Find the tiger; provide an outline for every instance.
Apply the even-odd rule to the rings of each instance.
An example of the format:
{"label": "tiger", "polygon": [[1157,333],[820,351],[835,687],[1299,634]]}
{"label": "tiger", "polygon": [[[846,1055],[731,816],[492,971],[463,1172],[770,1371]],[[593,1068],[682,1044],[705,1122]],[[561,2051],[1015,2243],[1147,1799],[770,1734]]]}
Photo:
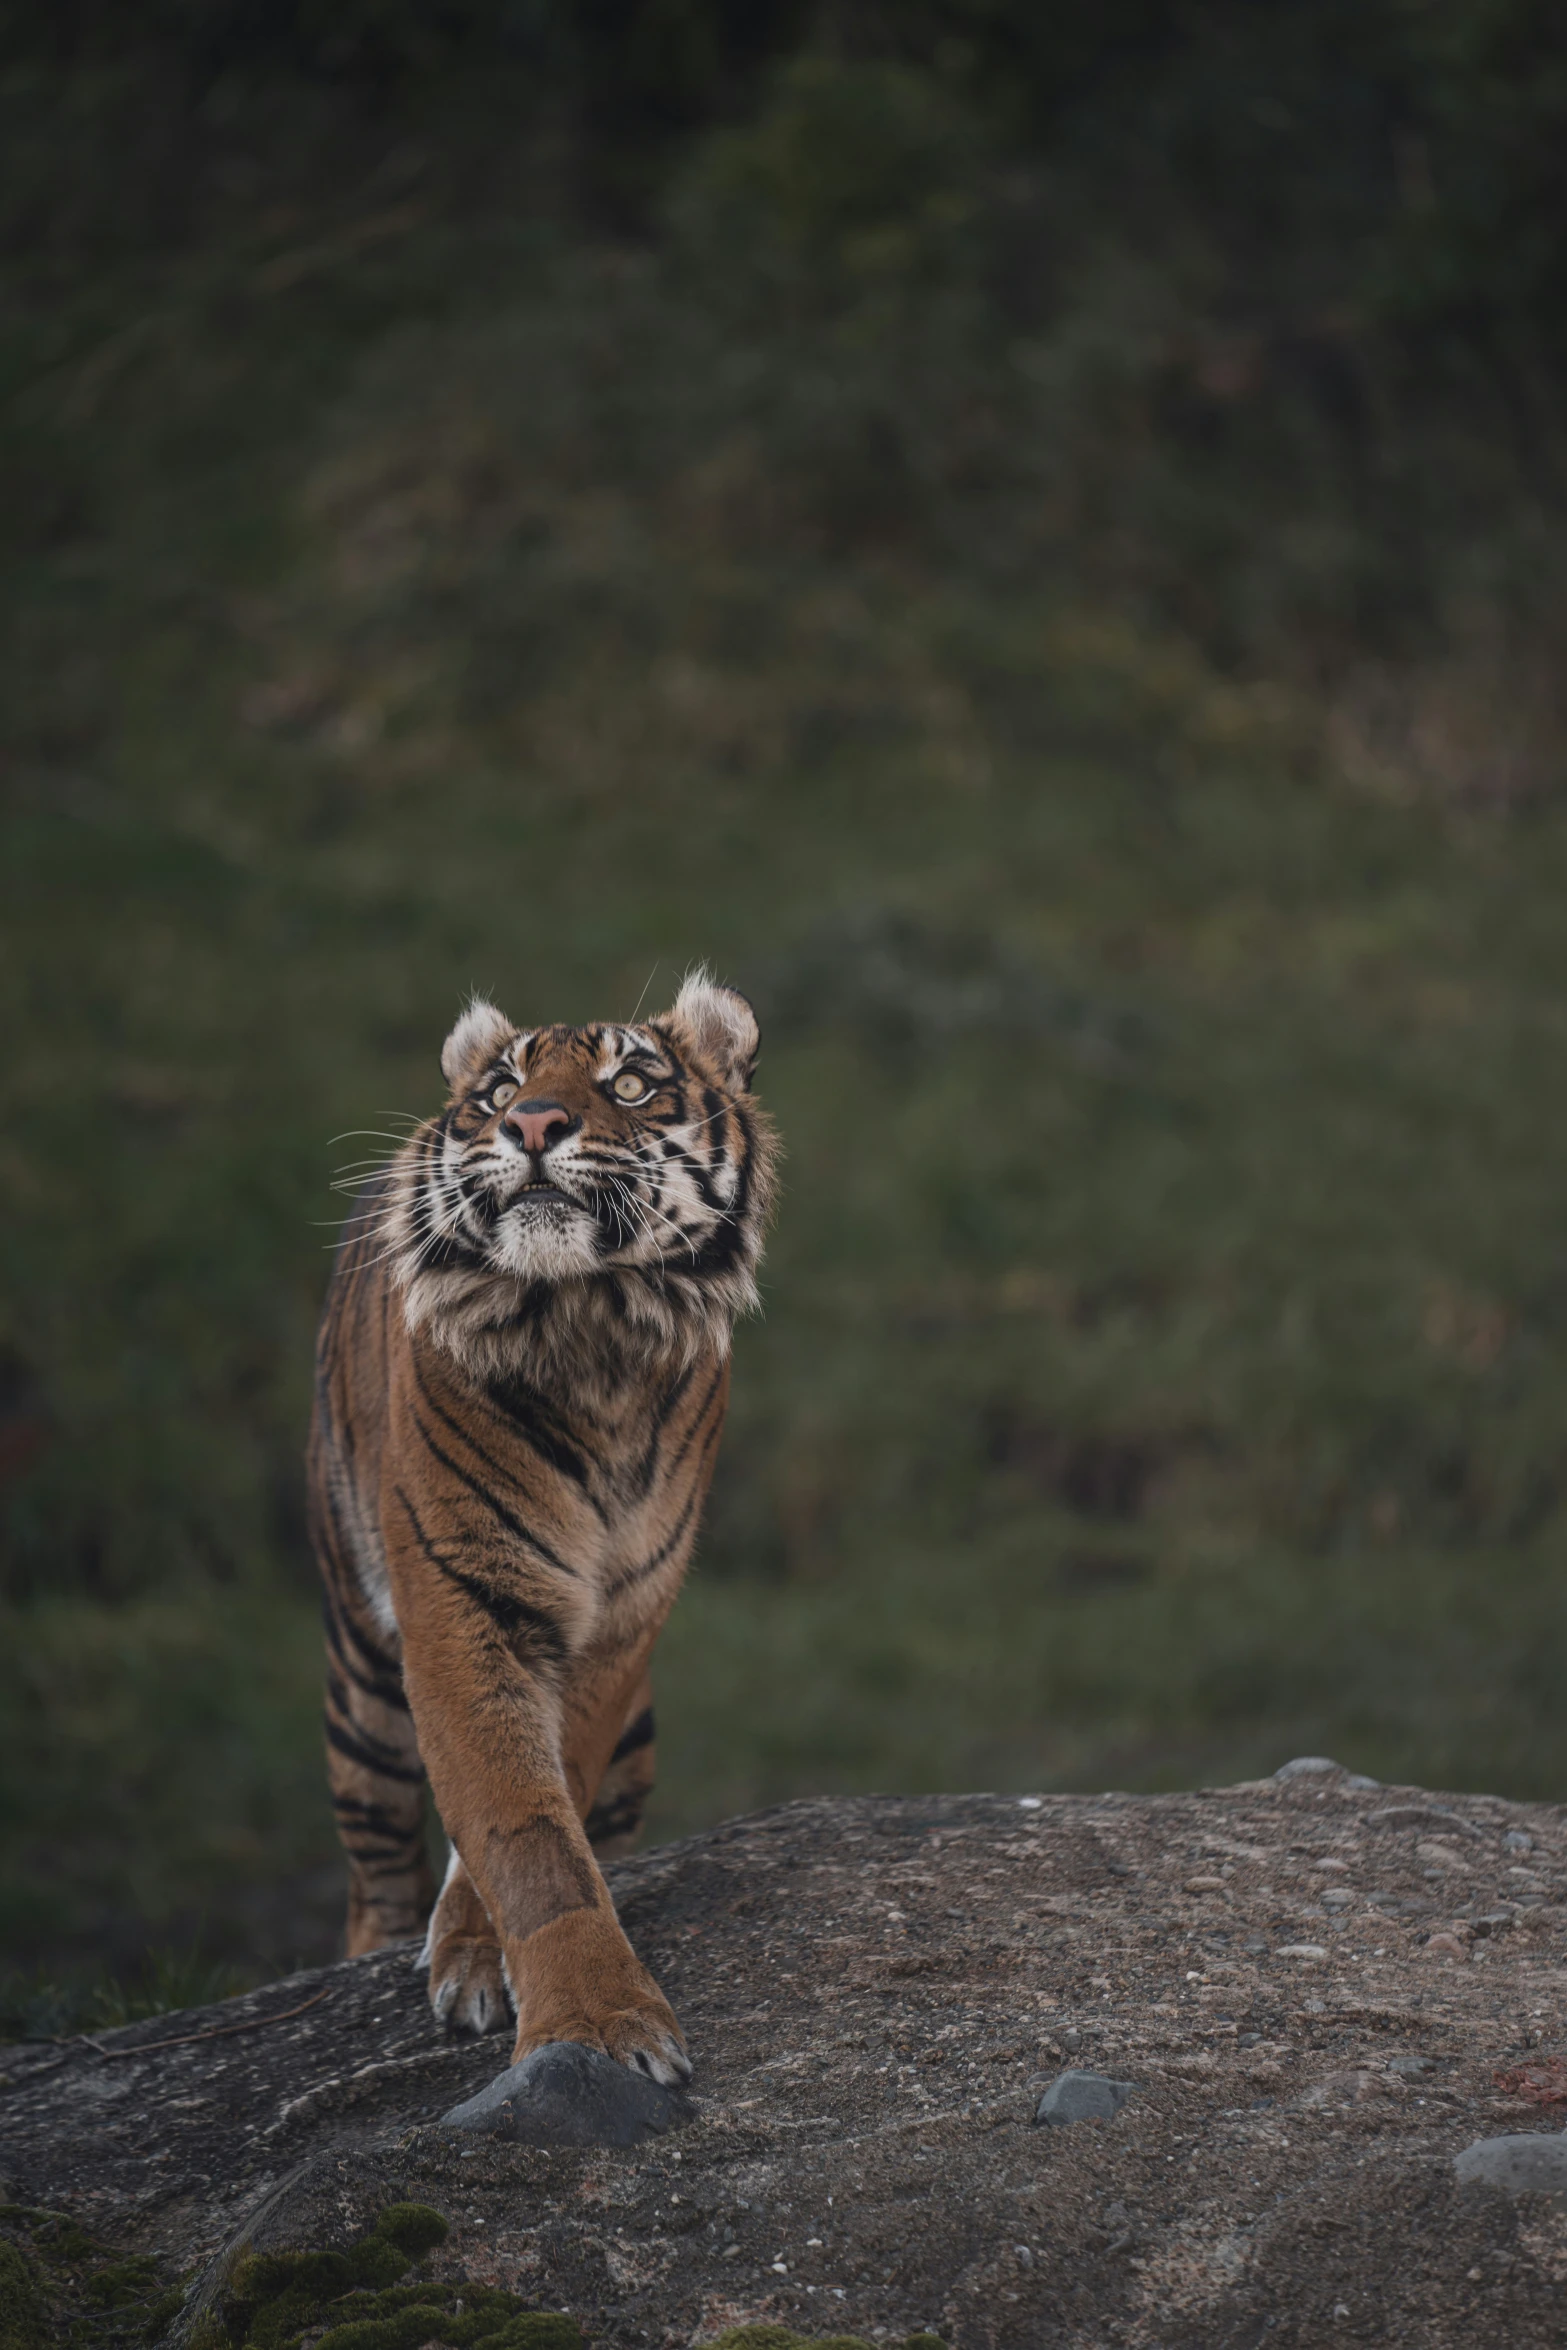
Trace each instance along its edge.
{"label": "tiger", "polygon": [[[550,2042],[578,2042],[672,2090],[691,2078],[677,2017],[623,1934],[599,1863],[635,1838],[655,1774],[650,1657],[690,1561],[728,1403],[732,1328],[758,1301],[756,1278],[775,1190],[778,1137],[752,1091],[760,1034],[748,999],[699,968],[685,978],[668,1013],[639,1021],[522,1027],[476,998],[452,1027],[440,1059],[449,1098],[366,1183],[345,1229],[320,1324],[307,1470],[309,1528],[324,1590],[327,1778],[348,1872],[346,1952],[354,1957],[418,1935],[434,2017],[449,2030],[480,2035],[515,2017],[514,2063]],[[438,1893],[426,1852],[426,1786],[450,1848]]]}

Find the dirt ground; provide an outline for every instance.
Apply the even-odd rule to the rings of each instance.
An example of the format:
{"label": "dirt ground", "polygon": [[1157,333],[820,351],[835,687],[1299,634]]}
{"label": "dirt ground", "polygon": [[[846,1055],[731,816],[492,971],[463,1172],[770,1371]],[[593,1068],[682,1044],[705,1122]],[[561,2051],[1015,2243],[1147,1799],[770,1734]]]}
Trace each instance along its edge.
{"label": "dirt ground", "polygon": [[[508,2044],[441,2039],[406,1948],[291,1979],[216,2008],[63,2045],[1,2051],[0,2173],[13,2203],[67,2212],[98,2241],[156,2257],[166,2280],[193,2274],[243,2231],[261,2248],[339,2245],[394,2199],[433,2204],[452,2224],[429,2273],[510,2287],[614,2346],[696,2344],[750,2319],[880,2342],[928,2328],[959,2350],[1101,2344],[1206,2350],[1354,2343],[1567,2345],[1567,2202],[1458,2186],[1453,2158],[1475,2139],[1567,2123],[1567,1809],[1378,1787],[1323,1769],[1184,1796],[875,1798],[795,1803],[616,1866],[611,1879],[628,1931],[681,2013],[697,2066],[692,2120],[634,2150],[538,2150],[445,2131],[437,2117],[502,2067]],[[1042,2091],[1065,2068],[1136,2084],[1115,2118],[1051,2128],[1034,2120]]]}

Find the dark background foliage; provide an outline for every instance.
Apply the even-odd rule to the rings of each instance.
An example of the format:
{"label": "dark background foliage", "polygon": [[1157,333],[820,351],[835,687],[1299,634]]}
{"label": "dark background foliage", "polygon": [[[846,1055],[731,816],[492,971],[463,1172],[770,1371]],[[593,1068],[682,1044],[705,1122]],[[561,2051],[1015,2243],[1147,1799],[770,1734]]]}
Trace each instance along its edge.
{"label": "dark background foliage", "polygon": [[698,1573],[666,1642],[664,1831],[808,1786],[1189,1782],[1324,1747],[1373,1771],[1545,1793],[1563,1777],[1561,1095],[1567,28],[1534,0],[873,6],[122,0],[0,15],[0,573],[10,1118],[0,1140],[3,1925],[18,2015],[64,2012],[42,1983],[137,1967],[151,1943],[257,1968],[328,1948],[337,1891],[314,1729],[316,1650],[298,1465],[335,1167],[435,1101],[438,1040],[474,983],[526,1018],[620,1012],[706,954],[756,997],[790,1162],[764,1322],[741,1337],[735,1410]]}

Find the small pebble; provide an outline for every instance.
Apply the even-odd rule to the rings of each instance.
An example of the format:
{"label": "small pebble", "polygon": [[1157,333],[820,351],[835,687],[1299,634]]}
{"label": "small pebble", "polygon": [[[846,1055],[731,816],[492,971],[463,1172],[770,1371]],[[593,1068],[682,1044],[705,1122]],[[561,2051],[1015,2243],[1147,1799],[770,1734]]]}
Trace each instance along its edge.
{"label": "small pebble", "polygon": [[1338,1775],[1347,1789],[1366,1791],[1379,1790],[1381,1783],[1372,1777],[1352,1772],[1332,1758],[1316,1756],[1304,1756],[1291,1759],[1273,1773],[1274,1780],[1287,1781],[1308,1776]]}
{"label": "small pebble", "polygon": [[1136,2093],[1139,2085],[1071,2069],[1059,2075],[1040,2099],[1034,2118],[1036,2124],[1063,2127],[1083,2120],[1111,2120]]}
{"label": "small pebble", "polygon": [[1382,1807],[1365,1814],[1363,1824],[1366,1828],[1414,1829],[1437,1829],[1446,1834],[1458,1833],[1473,1839],[1484,1840],[1484,1831],[1446,1808],[1432,1805],[1401,1804]]}
{"label": "small pebble", "polygon": [[1281,1946],[1277,1953],[1281,1957],[1314,1960],[1324,1959],[1328,1954],[1325,1946],[1304,1942]]}
{"label": "small pebble", "polygon": [[1456,1935],[1449,1933],[1436,1933],[1431,1936],[1420,1951],[1420,1958],[1426,1961],[1449,1962],[1465,1962],[1469,1955],[1466,1945]]}
{"label": "small pebble", "polygon": [[1567,2133],[1544,2132],[1503,2135],[1474,2142],[1455,2157],[1455,2171],[1461,2187],[1496,2186],[1513,2195],[1526,2193],[1547,2195],[1560,2206],[1567,2206]]}

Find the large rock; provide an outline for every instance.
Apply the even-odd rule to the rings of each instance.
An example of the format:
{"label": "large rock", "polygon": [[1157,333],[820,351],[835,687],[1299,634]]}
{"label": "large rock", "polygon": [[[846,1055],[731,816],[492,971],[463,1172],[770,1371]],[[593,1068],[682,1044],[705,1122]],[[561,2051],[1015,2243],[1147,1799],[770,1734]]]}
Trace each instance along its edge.
{"label": "large rock", "polygon": [[[624,2148],[533,2146],[440,2123],[506,2066],[508,2043],[442,2040],[406,1948],[293,1979],[215,2008],[53,2048],[1,2051],[0,2161],[12,2200],[68,2213],[95,2238],[219,2280],[226,2247],[344,2247],[394,2201],[432,2205],[452,2223],[428,2273],[513,2288],[536,2307],[574,2312],[597,2341],[630,2349],[697,2342],[745,2320],[888,2341],[927,2327],[958,2347],[1160,2343],[1168,2350],[1373,2340],[1422,2346],[1567,2343],[1567,2207],[1527,2185],[1528,2162],[1464,2183],[1456,2159],[1476,2141],[1561,2130],[1559,2042],[1567,1980],[1567,1809],[1370,1788],[1325,1765],[1273,1781],[1192,1795],[800,1802],[615,1867],[611,1881],[630,1935],[681,2013],[698,2069],[684,2126]],[[1136,2087],[1109,2118],[1065,2119],[1091,2092],[1057,2093],[1053,2127],[1035,2120],[1050,2084],[1075,2073]]]}

